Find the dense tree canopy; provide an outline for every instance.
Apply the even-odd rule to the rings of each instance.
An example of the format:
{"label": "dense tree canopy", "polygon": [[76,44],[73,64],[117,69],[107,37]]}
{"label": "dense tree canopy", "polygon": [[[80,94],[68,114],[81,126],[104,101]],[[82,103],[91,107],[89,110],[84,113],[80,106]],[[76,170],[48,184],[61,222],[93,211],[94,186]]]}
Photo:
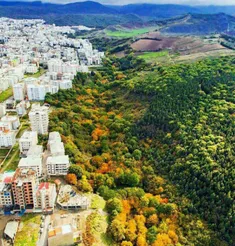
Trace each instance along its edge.
{"label": "dense tree canopy", "polygon": [[108,231],[118,245],[232,245],[235,239],[235,221],[234,208],[235,188],[234,182],[235,174],[234,130],[235,122],[235,60],[231,58],[210,59],[191,64],[165,67],[146,67],[144,61],[134,58],[131,54],[123,58],[108,57],[104,62],[104,67],[90,74],[77,73],[72,90],[60,91],[55,95],[47,94],[46,101],[56,108],[50,115],[50,130],[60,132],[65,145],[66,153],[70,155],[72,164],[67,180],[83,191],[99,193],[107,202],[107,209],[110,215],[110,225]]}

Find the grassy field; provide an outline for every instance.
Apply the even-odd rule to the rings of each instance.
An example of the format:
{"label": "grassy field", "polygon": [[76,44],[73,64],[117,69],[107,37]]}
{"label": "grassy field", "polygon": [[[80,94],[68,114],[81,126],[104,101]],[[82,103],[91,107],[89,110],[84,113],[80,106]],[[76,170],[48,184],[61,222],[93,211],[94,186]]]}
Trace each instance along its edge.
{"label": "grassy field", "polygon": [[158,52],[145,52],[139,55],[139,57],[145,59],[147,61],[151,61],[156,59],[157,58],[167,56],[169,55],[169,52],[167,51],[160,51]]}
{"label": "grassy field", "polygon": [[14,246],[35,246],[38,239],[40,225],[41,219],[40,220],[40,215],[31,214],[27,214],[22,217],[20,228],[16,235]]}
{"label": "grassy field", "polygon": [[1,172],[9,171],[12,170],[16,170],[17,167],[20,159],[19,153],[20,154],[19,146],[18,142],[12,149],[9,155],[6,159],[2,167],[1,168]]}
{"label": "grassy field", "polygon": [[9,149],[0,149],[0,155],[1,157],[6,156],[9,151]]}
{"label": "grassy field", "polygon": [[3,102],[13,95],[13,89],[12,88],[8,88],[7,90],[2,92],[1,94],[0,92],[0,103]]}
{"label": "grassy field", "polygon": [[137,36],[142,34],[147,33],[150,31],[152,31],[157,28],[155,27],[148,27],[144,28],[134,29],[129,29],[117,31],[106,30],[106,35],[113,37],[122,38],[129,38]]}

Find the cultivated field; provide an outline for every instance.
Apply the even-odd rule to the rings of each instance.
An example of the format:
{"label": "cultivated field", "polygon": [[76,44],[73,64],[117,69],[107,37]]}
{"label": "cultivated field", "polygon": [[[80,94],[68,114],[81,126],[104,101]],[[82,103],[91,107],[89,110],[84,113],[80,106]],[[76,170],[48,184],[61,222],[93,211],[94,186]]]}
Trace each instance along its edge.
{"label": "cultivated field", "polygon": [[162,35],[158,32],[153,32],[147,34],[140,37],[140,39],[133,43],[132,43],[131,47],[136,51],[155,51],[164,50],[166,49],[172,52],[178,52],[182,55],[184,55],[201,52],[205,52],[216,50],[222,50],[227,49],[221,45],[217,42],[211,43],[205,42],[202,38],[194,37],[178,37],[164,36]]}
{"label": "cultivated field", "polygon": [[227,55],[231,55],[235,54],[235,52],[226,48],[220,44],[218,38],[208,41],[208,40],[198,37],[187,36],[183,37],[164,36],[158,32],[150,32],[150,33],[139,36],[139,39],[131,44],[132,49],[137,53],[135,54],[143,58],[148,62],[173,63],[188,61],[192,61],[199,60],[206,57],[215,57]]}

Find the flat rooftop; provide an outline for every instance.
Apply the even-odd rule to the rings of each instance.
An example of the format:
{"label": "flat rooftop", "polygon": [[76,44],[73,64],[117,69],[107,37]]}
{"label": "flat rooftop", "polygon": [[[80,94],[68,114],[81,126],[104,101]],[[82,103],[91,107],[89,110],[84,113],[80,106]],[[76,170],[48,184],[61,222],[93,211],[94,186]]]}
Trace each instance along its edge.
{"label": "flat rooftop", "polygon": [[19,141],[31,140],[33,138],[37,136],[37,132],[35,131],[25,131],[21,137]]}
{"label": "flat rooftop", "polygon": [[37,166],[41,166],[42,164],[42,158],[40,157],[32,156],[28,156],[30,157],[22,158],[21,158],[19,163],[18,165],[19,169],[20,167],[24,167],[28,168],[26,167]]}
{"label": "flat rooftop", "polygon": [[69,164],[69,159],[68,155],[63,155],[61,156],[49,156],[47,159],[47,164]]}
{"label": "flat rooftop", "polygon": [[34,145],[30,147],[27,153],[27,157],[41,157],[43,153],[43,146],[41,145]]}

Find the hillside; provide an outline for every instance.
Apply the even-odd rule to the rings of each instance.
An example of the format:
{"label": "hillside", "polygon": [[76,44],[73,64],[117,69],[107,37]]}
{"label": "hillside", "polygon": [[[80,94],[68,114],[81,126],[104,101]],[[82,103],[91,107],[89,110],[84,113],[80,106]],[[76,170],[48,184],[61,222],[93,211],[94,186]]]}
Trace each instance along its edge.
{"label": "hillside", "polygon": [[201,13],[201,10],[188,6],[181,5],[165,4],[129,4],[131,5],[126,5],[119,8],[118,9],[119,12],[127,14],[128,13],[137,14],[135,15],[144,16],[153,17],[157,19],[171,18],[174,17],[184,15],[188,13]]}
{"label": "hillside", "polygon": [[161,32],[165,33],[174,34],[180,34],[199,35],[203,35],[219,33],[229,33],[229,32],[233,33],[235,29],[235,17],[229,15],[223,14],[219,13],[221,14],[210,14],[212,15],[204,14],[191,14],[181,19],[180,18],[176,21],[172,23],[166,23],[161,30]]}
{"label": "hillside", "polygon": [[[72,24],[77,25],[81,24],[91,26],[106,27],[110,25],[121,24],[125,24],[130,22],[145,23],[151,21],[162,20],[184,16],[188,14],[217,14],[223,12],[231,15],[235,14],[235,7],[231,6],[230,7],[218,6],[220,7],[211,6],[193,7],[184,5],[162,4],[163,5],[155,4],[133,4],[121,6],[107,6],[96,2],[90,1],[80,2],[68,4],[55,4],[39,2],[24,2],[4,1],[0,1],[0,17],[21,18],[43,18],[49,23],[54,23],[58,25],[70,25]],[[194,32],[200,27],[196,26],[193,31],[189,30],[192,27],[185,27],[184,33],[189,32]],[[174,32],[178,32],[177,26],[174,30]],[[81,17],[85,14],[85,20]]]}
{"label": "hillside", "polygon": [[[232,79],[235,75],[233,58],[210,59],[187,65],[176,65],[164,67],[147,66],[142,60],[129,55],[121,59],[110,57],[105,60],[104,67],[88,75],[79,73],[75,79],[73,89],[66,92],[61,91],[55,95],[47,95],[46,101],[58,109],[50,115],[50,131],[60,131],[65,145],[66,153],[70,155],[74,164],[69,170],[75,179],[97,192],[107,200],[107,209],[111,216],[108,232],[117,245],[207,245],[220,246],[233,245],[235,228],[234,199],[234,140],[235,110],[234,89],[235,85]],[[204,222],[198,218],[204,218]]]}

